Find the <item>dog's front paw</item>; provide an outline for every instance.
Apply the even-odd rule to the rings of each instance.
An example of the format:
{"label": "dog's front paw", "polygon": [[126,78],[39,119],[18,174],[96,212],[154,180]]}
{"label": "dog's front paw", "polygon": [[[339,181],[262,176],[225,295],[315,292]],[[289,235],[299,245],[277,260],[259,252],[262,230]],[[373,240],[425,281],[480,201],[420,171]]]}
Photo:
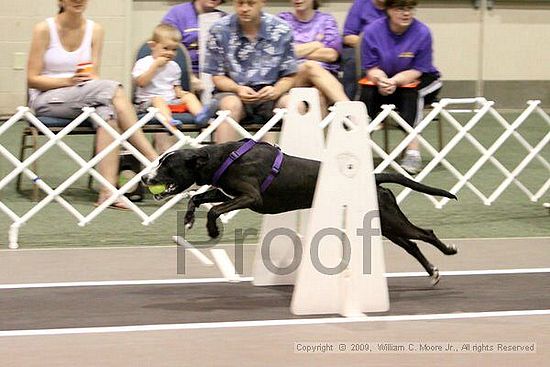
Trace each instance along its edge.
{"label": "dog's front paw", "polygon": [[458,250],[456,246],[453,244],[447,246],[447,250],[445,252],[446,255],[453,255],[457,254]]}
{"label": "dog's front paw", "polygon": [[[219,219],[220,214],[218,213],[217,212],[215,207],[211,208],[207,215],[207,225],[206,223],[207,231],[208,233],[211,238],[216,238],[220,236],[220,231],[217,223]],[[220,220],[220,224],[221,226],[221,222]]]}
{"label": "dog's front paw", "polygon": [[195,215],[194,211],[187,211],[184,218],[184,226],[185,224],[186,228],[191,229],[193,226],[195,219]]}
{"label": "dog's front paw", "polygon": [[207,227],[208,235],[212,238],[217,238],[220,234],[218,227],[215,221],[208,221],[207,223]]}

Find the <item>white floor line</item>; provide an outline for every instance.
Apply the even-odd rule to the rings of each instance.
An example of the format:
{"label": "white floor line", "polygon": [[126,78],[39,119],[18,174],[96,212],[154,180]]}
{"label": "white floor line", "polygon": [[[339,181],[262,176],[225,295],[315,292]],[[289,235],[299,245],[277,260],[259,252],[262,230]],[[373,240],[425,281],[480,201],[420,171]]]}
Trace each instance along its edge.
{"label": "white floor line", "polygon": [[[0,285],[0,290],[5,289],[16,289],[39,288],[70,287],[82,287],[105,286],[116,286],[139,285],[159,285],[182,284],[220,283],[229,282],[224,278],[186,278],[184,279],[167,279],[145,280],[124,280],[102,281],[88,281],[66,282],[42,283],[10,284],[4,284]],[[241,278],[245,281],[252,281],[252,278]]]}
{"label": "white floor line", "polygon": [[[65,282],[41,283],[0,284],[0,290],[13,289],[42,288],[69,287],[115,286],[138,285],[159,285],[182,284],[219,283],[230,283],[226,278],[185,278],[181,279],[165,279],[143,280],[123,280],[101,281],[87,281]],[[545,273],[550,273],[550,268],[524,268],[522,269],[505,269],[483,270],[471,270],[443,271],[439,275],[446,276],[490,275],[522,274]],[[395,273],[386,273],[386,278],[411,277],[428,277],[427,273],[423,272],[397,272]],[[239,282],[251,282],[253,277],[241,277]]]}
{"label": "white floor line", "polygon": [[[517,274],[546,273],[550,272],[550,268],[521,268],[519,269],[504,269],[482,270],[468,270],[446,271],[441,271],[439,275],[446,276],[455,276],[478,275],[494,275]],[[427,276],[427,273],[423,272],[399,272],[397,273],[386,273],[386,277],[390,278],[397,277],[416,277]]]}
{"label": "white floor line", "polygon": [[[0,248],[0,252],[19,252],[42,251],[87,250],[92,250],[135,249],[152,249],[175,248],[175,245],[164,245],[152,246],[142,245],[140,246],[112,246],[90,247],[80,247],[40,248],[25,248],[15,249]],[[549,240],[550,245],[550,237],[546,236],[536,236],[534,237],[519,237],[475,238],[448,238],[442,239],[443,242],[462,241],[487,241],[504,240],[502,241],[511,240]],[[259,244],[253,243],[245,243],[244,246],[256,246]],[[216,246],[233,246],[233,244],[223,244],[223,243]]]}
{"label": "white floor line", "polygon": [[286,326],[361,323],[370,322],[426,321],[441,320],[464,319],[503,317],[513,317],[550,315],[550,310],[518,310],[514,311],[500,311],[461,313],[438,314],[410,315],[380,316],[374,316],[345,318],[339,317],[277,320],[238,321],[222,322],[196,323],[141,325],[98,327],[46,329],[13,330],[0,331],[0,337],[33,336],[110,333],[133,332],[159,331],[180,330],[193,330],[239,328]]}

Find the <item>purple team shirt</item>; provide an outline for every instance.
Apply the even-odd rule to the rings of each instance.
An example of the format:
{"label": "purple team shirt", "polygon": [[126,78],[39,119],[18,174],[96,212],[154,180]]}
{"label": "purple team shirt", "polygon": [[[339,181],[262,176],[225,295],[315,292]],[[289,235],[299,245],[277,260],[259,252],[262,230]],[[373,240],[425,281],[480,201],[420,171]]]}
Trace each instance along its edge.
{"label": "purple team shirt", "polygon": [[385,10],[376,8],[373,3],[373,0],[355,0],[347,15],[344,26],[343,33],[344,36],[351,35],[359,35],[365,26],[382,17],[385,17]]}
{"label": "purple team shirt", "polygon": [[[277,15],[287,22],[293,31],[295,44],[300,44],[317,41],[321,42],[326,48],[332,48],[341,54],[342,50],[342,41],[339,34],[337,22],[333,16],[316,10],[313,17],[308,21],[304,22],[296,18],[292,12],[282,12]],[[319,62],[324,68],[334,73],[338,72],[339,68],[339,63],[333,63]]]}
{"label": "purple team shirt", "polygon": [[198,13],[197,13],[193,2],[189,2],[178,5],[172,7],[163,18],[162,23],[170,24],[179,29],[179,30],[182,35],[182,44],[188,49],[192,64],[192,69],[195,74],[199,72],[198,38],[199,25],[198,22]]}
{"label": "purple team shirt", "polygon": [[411,69],[417,70],[423,73],[434,73],[439,76],[438,70],[433,66],[432,59],[432,39],[430,29],[423,23],[415,19],[404,34],[398,35],[392,32],[389,27],[389,21],[386,17],[375,21],[364,28],[364,35],[361,47],[362,67],[364,71],[377,66],[382,70],[390,77],[400,72]]}

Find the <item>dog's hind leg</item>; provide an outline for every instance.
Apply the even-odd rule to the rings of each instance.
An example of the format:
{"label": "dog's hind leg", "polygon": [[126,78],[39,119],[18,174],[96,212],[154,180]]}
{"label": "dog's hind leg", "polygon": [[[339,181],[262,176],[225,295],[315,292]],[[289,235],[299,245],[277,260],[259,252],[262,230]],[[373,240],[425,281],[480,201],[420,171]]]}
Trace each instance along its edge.
{"label": "dog's hind leg", "polygon": [[[401,213],[402,217],[393,218],[400,224],[397,227],[394,223],[393,228],[398,228],[398,230],[392,231],[401,237],[413,240],[420,240],[430,244],[434,246],[441,251],[444,255],[455,255],[458,251],[455,245],[448,245],[442,242],[435,234],[433,230],[429,229],[425,229],[417,226],[412,223]],[[383,234],[388,231],[383,231]]]}
{"label": "dog's hind leg", "polygon": [[216,202],[224,202],[231,199],[220,190],[215,188],[213,188],[200,194],[194,195],[188,202],[188,206],[185,215],[184,219],[184,223],[188,228],[192,228],[195,218],[195,212],[196,208],[202,204]]}
{"label": "dog's hind leg", "polygon": [[408,238],[413,239],[417,239],[429,243],[433,245],[440,250],[443,254],[448,255],[455,255],[458,251],[454,244],[448,245],[442,242],[435,234],[433,230],[429,229],[425,229],[415,226],[414,235],[408,236]]}
{"label": "dog's hind leg", "polygon": [[457,248],[453,245],[446,245],[435,236],[433,230],[426,230],[411,223],[399,207],[393,193],[388,189],[382,187],[378,187],[378,200],[381,219],[382,234],[388,238],[393,237],[401,237],[407,239],[417,239],[431,244],[438,248],[441,252],[447,255],[452,255],[457,253]]}
{"label": "dog's hind leg", "polygon": [[420,250],[416,243],[412,241],[402,237],[393,236],[389,235],[391,236],[386,236],[387,238],[402,248],[416,259],[428,273],[432,279],[432,285],[436,285],[440,280],[440,276],[438,268],[429,262],[429,261],[423,254]]}

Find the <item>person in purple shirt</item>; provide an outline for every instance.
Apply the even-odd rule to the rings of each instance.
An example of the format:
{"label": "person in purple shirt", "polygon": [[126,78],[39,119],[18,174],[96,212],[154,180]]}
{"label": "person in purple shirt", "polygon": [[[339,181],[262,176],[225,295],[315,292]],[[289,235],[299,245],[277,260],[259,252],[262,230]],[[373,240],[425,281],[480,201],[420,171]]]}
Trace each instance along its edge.
{"label": "person in purple shirt", "polygon": [[188,49],[192,64],[192,70],[195,75],[198,75],[199,71],[198,38],[198,33],[199,29],[198,18],[200,14],[212,12],[221,11],[216,9],[225,0],[192,0],[194,1],[188,2],[171,7],[162,20],[162,23],[170,24],[178,29],[182,35],[182,44]]}
{"label": "person in purple shirt", "polygon": [[[319,6],[318,0],[291,0],[294,4],[294,12],[287,11],[277,14],[280,18],[286,21],[293,30],[294,40],[294,51],[300,62],[294,86],[299,87],[306,87],[315,86],[321,91],[322,95],[332,103],[339,101],[344,101],[348,100],[342,85],[336,78],[339,68],[338,62],[342,48],[342,41],[339,34],[337,22],[333,16],[318,10]],[[326,105],[326,99],[322,98],[322,103]],[[326,106],[321,110],[326,111]]]}
{"label": "person in purple shirt", "polygon": [[[363,86],[361,92],[361,100],[366,104],[369,115],[373,118],[380,112],[382,104],[395,104],[400,114],[411,126],[415,126],[421,118],[425,98],[434,98],[441,87],[439,71],[432,64],[432,38],[430,30],[426,25],[414,18],[414,14],[417,0],[386,0],[387,18],[380,19],[366,26],[361,47],[362,65],[369,83]],[[415,138],[408,148],[400,165],[407,171],[412,174],[418,173],[422,166],[418,142]]]}
{"label": "person in purple shirt", "polygon": [[343,38],[344,48],[342,52],[342,61],[343,81],[345,92],[350,99],[355,99],[357,92],[357,79],[356,48],[360,41],[360,34],[366,25],[386,15],[385,11],[384,0],[355,0],[349,10],[344,24],[343,33]]}
{"label": "person in purple shirt", "polygon": [[344,25],[343,32],[345,46],[356,47],[359,42],[359,36],[366,25],[380,18],[385,17],[385,11],[384,0],[355,0],[347,15]]}
{"label": "person in purple shirt", "polygon": [[294,12],[286,11],[279,13],[278,16],[287,22],[293,31],[295,44],[294,44],[296,56],[302,60],[313,60],[319,62],[324,68],[333,73],[339,72],[339,66],[337,62],[342,49],[342,42],[339,32],[337,23],[334,17],[330,14],[319,11],[319,4],[317,0],[291,0],[294,4]]}

